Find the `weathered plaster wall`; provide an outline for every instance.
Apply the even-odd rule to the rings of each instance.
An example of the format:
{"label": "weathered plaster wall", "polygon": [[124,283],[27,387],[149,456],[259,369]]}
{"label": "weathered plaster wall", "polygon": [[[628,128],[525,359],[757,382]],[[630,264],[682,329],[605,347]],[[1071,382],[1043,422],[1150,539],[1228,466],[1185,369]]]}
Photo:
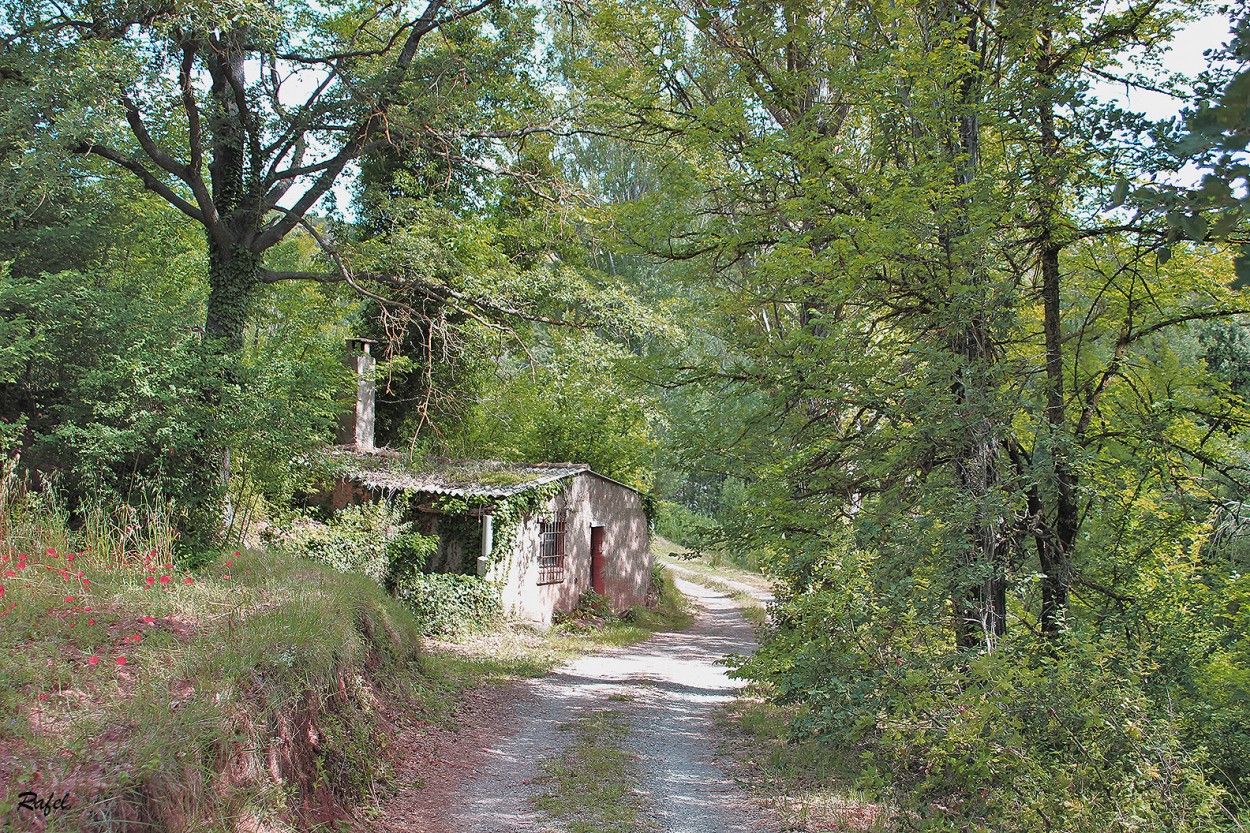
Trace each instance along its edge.
{"label": "weathered plaster wall", "polygon": [[539,533],[540,516],[527,519],[519,531],[511,557],[503,556],[491,576],[503,579],[502,595],[505,609],[510,615],[549,625],[554,610],[568,611],[574,608],[580,595],[591,588],[591,527],[604,526],[605,589],[614,610],[620,610],[644,603],[649,585],[653,558],[649,546],[647,523],[640,494],[588,471],[574,476],[566,490],[548,502],[547,514],[566,510],[565,577],[562,583],[538,585]]}

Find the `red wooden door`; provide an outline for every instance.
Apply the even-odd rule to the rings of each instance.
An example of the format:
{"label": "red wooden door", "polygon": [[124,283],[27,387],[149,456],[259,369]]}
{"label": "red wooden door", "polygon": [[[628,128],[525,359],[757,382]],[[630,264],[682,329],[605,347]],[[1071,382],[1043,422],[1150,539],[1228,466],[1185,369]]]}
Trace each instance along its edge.
{"label": "red wooden door", "polygon": [[606,587],[604,577],[605,573],[606,559],[604,552],[604,526],[593,526],[591,530],[591,581],[593,590],[600,594],[606,594]]}

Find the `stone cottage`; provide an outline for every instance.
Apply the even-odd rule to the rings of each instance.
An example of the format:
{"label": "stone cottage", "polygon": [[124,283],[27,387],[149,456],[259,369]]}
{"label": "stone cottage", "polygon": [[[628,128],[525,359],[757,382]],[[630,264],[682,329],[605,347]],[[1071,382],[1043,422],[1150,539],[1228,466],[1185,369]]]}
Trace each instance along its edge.
{"label": "stone cottage", "polygon": [[412,461],[394,450],[374,448],[370,343],[354,339],[352,364],[359,378],[356,412],[341,423],[339,445],[327,452],[337,477],[330,499],[332,509],[379,498],[402,501],[419,531],[439,536],[439,548],[427,566],[430,571],[476,574],[497,586],[506,614],[547,625],[555,612],[573,610],[582,594],[591,589],[607,597],[616,612],[645,603],[653,564],[643,495],[635,489],[591,470],[588,465],[565,463],[525,464],[438,458]]}

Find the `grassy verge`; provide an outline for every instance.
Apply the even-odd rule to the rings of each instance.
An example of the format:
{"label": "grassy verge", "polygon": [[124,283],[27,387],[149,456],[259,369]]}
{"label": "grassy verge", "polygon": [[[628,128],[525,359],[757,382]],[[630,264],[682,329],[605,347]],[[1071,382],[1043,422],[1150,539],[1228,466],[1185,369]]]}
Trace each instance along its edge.
{"label": "grassy verge", "polygon": [[890,810],[852,787],[860,764],[842,750],[832,748],[816,740],[790,741],[786,730],[791,715],[785,709],[759,699],[741,698],[723,708],[719,716],[727,738],[723,750],[734,758],[738,781],[748,784],[755,797],[779,816],[786,830],[815,832],[833,830],[863,833],[892,830]]}
{"label": "grassy verge", "polygon": [[193,574],[152,559],[142,565],[50,547],[36,553],[4,552],[0,660],[0,711],[0,813],[6,829],[27,830],[34,822],[19,798],[23,792],[69,797],[44,820],[48,830],[234,830],[237,826],[309,827],[330,822],[365,797],[386,770],[383,704],[391,698],[420,697],[409,682],[420,674],[419,623],[368,579],[334,572],[310,562],[255,553],[225,555]]}
{"label": "grassy verge", "polygon": [[637,790],[642,781],[637,758],[623,746],[630,728],[620,712],[605,708],[583,716],[560,727],[575,734],[574,740],[558,758],[542,762],[543,775],[534,781],[541,792],[533,801],[536,807],[563,824],[568,833],[643,833],[657,829],[646,813],[646,803]]}

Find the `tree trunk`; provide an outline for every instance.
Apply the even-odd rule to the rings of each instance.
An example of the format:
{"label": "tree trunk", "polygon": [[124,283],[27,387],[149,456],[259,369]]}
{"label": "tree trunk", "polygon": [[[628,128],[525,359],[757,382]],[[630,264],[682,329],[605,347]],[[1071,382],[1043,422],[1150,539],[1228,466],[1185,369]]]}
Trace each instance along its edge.
{"label": "tree trunk", "polygon": [[[1052,518],[1037,518],[1040,531],[1035,536],[1042,576],[1042,599],[1040,623],[1043,632],[1053,635],[1062,630],[1066,616],[1071,575],[1070,554],[1079,525],[1078,510],[1075,498],[1076,477],[1070,462],[1071,451],[1066,430],[1066,409],[1063,370],[1064,359],[1061,326],[1061,281],[1060,258],[1063,242],[1058,238],[1057,217],[1062,181],[1060,170],[1060,148],[1051,93],[1052,84],[1045,84],[1040,91],[1039,122],[1042,149],[1038,199],[1039,217],[1038,249],[1042,282],[1043,320],[1047,385],[1046,416],[1049,434],[1048,474],[1054,502]],[[1051,32],[1043,25],[1039,38],[1039,75],[1053,83],[1051,60]]]}
{"label": "tree trunk", "polygon": [[[970,197],[961,197],[962,209],[949,233],[950,287],[959,295],[958,286],[974,287],[971,309],[958,302],[951,311],[951,328],[958,333],[950,346],[961,362],[954,388],[964,434],[957,455],[956,471],[960,490],[973,508],[966,532],[967,548],[956,561],[955,589],[955,638],[960,647],[969,648],[991,643],[1006,631],[1006,570],[1001,531],[1004,522],[993,498],[999,485],[1000,434],[994,420],[995,388],[992,369],[997,360],[992,318],[995,299],[977,242],[968,239],[972,232]],[[960,112],[954,121],[957,134],[950,158],[962,160],[956,167],[954,187],[962,190],[972,184],[980,165],[979,76],[974,69],[960,80],[959,98]],[[973,19],[963,17],[968,53],[977,53],[978,27]],[[960,20],[960,15],[952,9],[951,20]]]}
{"label": "tree trunk", "polygon": [[237,355],[244,348],[243,335],[253,294],[258,286],[262,257],[238,245],[224,248],[213,245],[210,249],[209,278],[210,291],[208,299],[205,331],[207,339],[213,343],[213,349],[225,356]]}

